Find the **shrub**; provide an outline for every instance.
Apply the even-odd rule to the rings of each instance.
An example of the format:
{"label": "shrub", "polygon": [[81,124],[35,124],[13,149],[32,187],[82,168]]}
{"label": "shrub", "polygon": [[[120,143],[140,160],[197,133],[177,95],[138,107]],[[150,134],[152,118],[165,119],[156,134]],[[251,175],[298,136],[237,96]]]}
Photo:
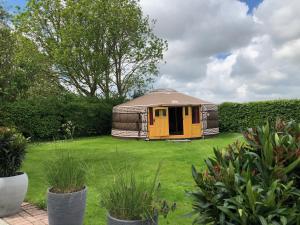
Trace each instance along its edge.
{"label": "shrub", "polygon": [[138,179],[134,171],[130,170],[126,170],[122,172],[115,177],[112,185],[108,187],[106,192],[103,193],[101,202],[103,207],[105,207],[111,216],[119,219],[128,220],[155,219],[160,211],[166,218],[170,210],[175,210],[175,204],[170,208],[166,201],[162,201],[158,199],[158,193],[160,186],[157,181],[158,179],[159,169],[158,167],[154,180],[150,182],[144,179]]}
{"label": "shrub", "polygon": [[50,187],[50,191],[56,193],[69,193],[78,191],[82,190],[85,186],[86,178],[86,167],[84,163],[80,160],[72,156],[68,153],[61,153],[55,160],[47,162],[45,169],[46,176]]}
{"label": "shrub", "polygon": [[73,96],[71,99],[66,102],[61,110],[62,120],[65,124],[66,121],[71,121],[75,127],[74,136],[83,136],[102,135],[111,133],[112,115],[112,107],[119,101],[108,101],[91,98]]}
{"label": "shrub", "polygon": [[26,140],[22,134],[18,133],[15,129],[11,129],[3,127],[0,127],[0,177],[6,177],[15,176],[20,168],[25,156],[26,151],[25,150],[26,144]]}
{"label": "shrub", "polygon": [[37,97],[29,99],[22,99],[11,103],[7,103],[0,106],[0,125],[5,126],[13,126],[18,128],[26,137],[30,137],[35,140],[43,140],[60,139],[70,136],[66,131],[65,125],[68,123],[72,123],[72,127],[76,127],[72,132],[72,136],[76,137],[83,136],[100,135],[109,134],[111,130],[112,107],[120,101],[116,100],[106,101],[93,98],[83,97],[69,94],[60,96]]}
{"label": "shrub", "polygon": [[72,121],[67,121],[67,122],[61,125],[61,129],[65,139],[73,139],[74,135],[75,127],[76,129],[75,125],[73,125]]}
{"label": "shrub", "polygon": [[60,128],[61,120],[61,116],[58,110],[62,107],[63,104],[61,104],[59,99],[48,97],[50,98],[38,98],[26,100],[19,100],[12,103],[7,103],[2,106],[1,107],[0,124],[7,126],[14,126],[27,137],[31,137],[33,139],[51,139],[57,136],[58,129]]}
{"label": "shrub", "polygon": [[224,131],[239,132],[248,128],[249,127],[253,127],[259,125],[263,125],[267,119],[272,123],[274,123],[277,117],[287,120],[293,119],[300,123],[300,113],[299,115],[300,107],[300,100],[276,100],[272,101],[267,101],[244,103],[224,103],[219,106],[219,118],[220,130],[224,132]]}
{"label": "shrub", "polygon": [[214,158],[210,158],[206,160],[206,165],[207,169],[202,173],[197,172],[193,165],[192,169],[193,178],[196,183],[197,189],[191,193],[194,199],[193,206],[194,212],[197,216],[194,221],[194,224],[239,224],[243,225],[252,224],[278,224],[299,225],[300,223],[300,154],[300,125],[294,122],[286,123],[282,121],[277,121],[276,125],[271,127],[268,122],[265,126],[247,130],[244,134],[246,143],[241,143],[237,142],[230,145],[223,151],[214,148]]}

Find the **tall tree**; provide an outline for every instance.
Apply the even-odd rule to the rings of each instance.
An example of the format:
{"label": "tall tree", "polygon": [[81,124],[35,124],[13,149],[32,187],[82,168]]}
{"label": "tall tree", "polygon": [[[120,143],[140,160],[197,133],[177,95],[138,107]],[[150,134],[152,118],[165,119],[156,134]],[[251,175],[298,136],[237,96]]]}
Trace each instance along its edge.
{"label": "tall tree", "polygon": [[152,81],[153,75],[158,75],[158,70],[157,65],[163,56],[163,52],[167,47],[167,42],[159,38],[154,35],[148,17],[144,17],[141,8],[136,1],[126,0],[113,0],[108,2],[112,10],[108,11],[111,25],[109,31],[109,35],[110,45],[112,49],[110,57],[112,61],[113,82],[116,86],[119,96],[124,96],[131,90],[140,91],[143,86],[145,86]]}
{"label": "tall tree", "polygon": [[154,35],[148,17],[144,16],[137,0],[96,0],[92,1],[88,0],[30,0],[27,5],[27,9],[18,19],[17,25],[24,34],[29,37],[46,53],[53,63],[53,68],[59,73],[59,77],[68,87],[72,87],[76,89],[78,93],[89,96],[94,96],[101,95],[107,98],[116,94],[122,97],[126,96],[129,91],[134,89],[138,86],[147,85],[158,72],[157,65],[163,57],[163,52],[167,47],[167,43]]}
{"label": "tall tree", "polygon": [[[9,26],[11,23],[9,14],[0,5],[0,101],[12,101],[18,98],[28,97],[28,95],[37,95],[36,91],[41,83],[45,84],[42,89],[43,94],[48,90],[52,92],[59,88],[58,82],[51,69],[52,65],[44,54],[38,50],[37,46],[29,39],[21,35]],[[32,91],[33,88],[35,92]]]}
{"label": "tall tree", "polygon": [[8,96],[9,94],[9,87],[13,85],[13,84],[12,80],[10,76],[13,66],[14,49],[15,45],[15,40],[10,28],[8,25],[9,15],[0,4],[0,100],[2,100]]}
{"label": "tall tree", "polygon": [[25,98],[35,96],[39,95],[39,96],[43,95],[46,96],[56,94],[61,94],[64,89],[60,84],[55,73],[52,69],[52,65],[47,56],[40,51],[33,41],[25,37],[18,33],[14,33],[16,41],[14,58],[13,62],[14,66],[13,73],[14,80],[18,81],[17,89],[15,91],[16,97]]}

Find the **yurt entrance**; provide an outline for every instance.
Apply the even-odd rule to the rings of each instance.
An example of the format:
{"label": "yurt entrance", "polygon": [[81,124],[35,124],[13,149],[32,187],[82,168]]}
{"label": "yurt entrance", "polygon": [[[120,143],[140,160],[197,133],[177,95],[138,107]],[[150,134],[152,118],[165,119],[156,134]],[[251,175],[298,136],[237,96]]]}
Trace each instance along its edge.
{"label": "yurt entrance", "polygon": [[169,136],[169,129],[167,116],[168,114],[168,108],[166,107],[156,107],[154,108],[150,107],[149,110],[149,134],[150,138],[153,137],[155,138],[160,137],[164,137]]}
{"label": "yurt entrance", "polygon": [[168,109],[169,127],[169,134],[172,135],[183,135],[183,107],[169,107]]}

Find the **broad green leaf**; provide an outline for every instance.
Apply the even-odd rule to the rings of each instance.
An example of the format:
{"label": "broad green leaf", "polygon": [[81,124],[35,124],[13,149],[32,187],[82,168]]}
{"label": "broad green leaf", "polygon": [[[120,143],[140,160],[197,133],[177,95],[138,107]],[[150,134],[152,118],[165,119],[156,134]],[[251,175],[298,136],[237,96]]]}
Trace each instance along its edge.
{"label": "broad green leaf", "polygon": [[280,139],[277,133],[275,133],[275,142],[277,147],[280,146]]}
{"label": "broad green leaf", "polygon": [[282,216],[281,215],[280,220],[282,224],[283,225],[287,225],[288,222],[286,217]]}
{"label": "broad green leaf", "polygon": [[261,225],[268,225],[268,224],[265,218],[264,217],[259,215],[258,217],[260,221]]}
{"label": "broad green leaf", "polygon": [[249,202],[251,208],[253,213],[255,213],[255,205],[256,201],[254,193],[252,187],[251,181],[249,180],[247,184],[246,190]]}
{"label": "broad green leaf", "polygon": [[236,215],[229,210],[228,208],[221,206],[217,206],[217,208],[223,212],[232,219],[236,221],[236,222],[240,222],[240,220],[237,215]]}
{"label": "broad green leaf", "polygon": [[300,157],[297,159],[288,166],[285,168],[284,167],[284,172],[287,174],[294,170],[294,169],[300,165]]}

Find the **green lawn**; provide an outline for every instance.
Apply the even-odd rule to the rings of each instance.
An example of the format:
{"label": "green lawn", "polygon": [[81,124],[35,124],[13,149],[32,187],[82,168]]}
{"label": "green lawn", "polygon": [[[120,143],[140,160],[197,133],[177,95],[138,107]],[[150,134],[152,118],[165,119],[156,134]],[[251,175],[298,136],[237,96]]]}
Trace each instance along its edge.
{"label": "green lawn", "polygon": [[[211,155],[213,146],[223,147],[237,139],[242,137],[238,134],[229,133],[227,134],[222,134],[216,137],[204,140],[194,140],[190,142],[147,141],[126,140],[115,139],[109,136],[77,139],[76,140],[39,143],[30,144],[23,169],[29,175],[29,188],[26,200],[41,206],[45,206],[45,202],[47,186],[43,170],[44,164],[50,159],[54,157],[60,151],[69,151],[74,155],[82,159],[87,163],[89,172],[88,184],[88,193],[87,208],[85,216],[85,224],[92,225],[105,225],[106,211],[99,206],[101,195],[101,190],[113,179],[112,167],[117,171],[127,164],[134,166],[139,175],[148,177],[153,176],[159,162],[163,162],[160,178],[162,186],[162,194],[165,199],[177,202],[178,207],[177,211],[168,218],[169,224],[176,225],[184,225],[191,224],[191,219],[182,216],[191,211],[190,199],[186,196],[185,191],[193,188],[193,182],[190,169],[192,164],[196,165],[199,169],[204,167],[204,159]],[[166,220],[160,219],[160,225],[167,224]]]}

